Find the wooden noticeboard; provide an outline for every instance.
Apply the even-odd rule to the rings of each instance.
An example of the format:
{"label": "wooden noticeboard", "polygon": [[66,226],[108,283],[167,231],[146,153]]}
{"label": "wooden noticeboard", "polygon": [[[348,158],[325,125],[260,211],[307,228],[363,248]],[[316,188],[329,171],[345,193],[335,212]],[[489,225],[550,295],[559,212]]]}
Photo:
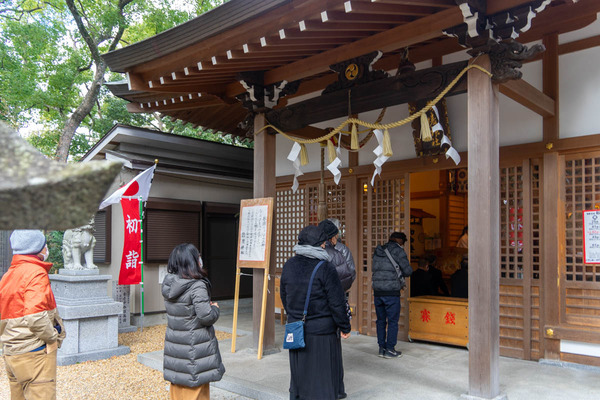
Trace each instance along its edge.
{"label": "wooden noticeboard", "polygon": [[585,264],[600,264],[600,210],[585,210],[583,213],[583,239],[584,261]]}
{"label": "wooden noticeboard", "polygon": [[265,324],[269,267],[271,248],[271,239],[273,215],[273,198],[241,199],[238,240],[236,275],[232,340],[232,352],[235,352],[237,325],[241,268],[256,268],[264,270],[264,275],[259,342],[258,345],[258,359],[262,359],[263,348],[264,328]]}

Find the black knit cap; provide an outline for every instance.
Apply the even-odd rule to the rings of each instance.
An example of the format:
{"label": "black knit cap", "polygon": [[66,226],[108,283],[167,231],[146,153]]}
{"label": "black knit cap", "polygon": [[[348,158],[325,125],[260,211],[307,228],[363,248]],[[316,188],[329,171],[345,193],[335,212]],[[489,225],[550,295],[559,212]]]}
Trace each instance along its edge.
{"label": "black knit cap", "polygon": [[298,236],[298,245],[308,245],[318,247],[327,240],[327,236],[323,230],[320,226],[309,225],[301,230]]}
{"label": "black knit cap", "polygon": [[338,228],[335,225],[332,221],[328,220],[324,220],[320,222],[318,226],[322,228],[325,233],[327,237],[327,239],[330,239],[337,235],[339,232]]}
{"label": "black knit cap", "polygon": [[404,241],[402,242],[406,242],[407,240],[407,236],[402,232],[393,232],[390,236],[390,241],[393,239],[400,239]]}

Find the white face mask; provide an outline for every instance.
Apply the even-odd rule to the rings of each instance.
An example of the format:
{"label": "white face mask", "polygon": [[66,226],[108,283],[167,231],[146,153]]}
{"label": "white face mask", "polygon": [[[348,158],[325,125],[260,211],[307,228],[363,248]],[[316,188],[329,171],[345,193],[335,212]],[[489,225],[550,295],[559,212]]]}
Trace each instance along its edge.
{"label": "white face mask", "polygon": [[203,267],[203,261],[201,257],[199,257],[199,266],[201,270]]}
{"label": "white face mask", "polygon": [[49,251],[47,245],[42,251],[41,253],[43,258],[42,261],[47,261],[49,257]]}

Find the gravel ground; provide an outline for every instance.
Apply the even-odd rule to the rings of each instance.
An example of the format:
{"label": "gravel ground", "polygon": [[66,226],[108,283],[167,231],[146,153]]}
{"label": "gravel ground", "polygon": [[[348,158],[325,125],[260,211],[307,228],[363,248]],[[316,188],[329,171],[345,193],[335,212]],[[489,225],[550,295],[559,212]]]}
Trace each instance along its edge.
{"label": "gravel ground", "polygon": [[[134,399],[147,400],[154,399],[161,400],[168,399],[168,393],[169,383],[164,380],[162,373],[147,367],[137,362],[137,354],[161,350],[164,345],[165,325],[144,328],[143,332],[138,331],[129,333],[119,334],[119,345],[125,345],[130,347],[132,353],[122,356],[117,356],[98,361],[90,361],[67,366],[59,366],[57,370],[57,399],[74,400],[91,400],[96,399],[109,400]],[[10,392],[3,359],[0,359],[0,399],[10,399]],[[241,400],[247,398],[211,386],[211,399],[220,400]],[[222,340],[231,338],[231,334],[217,331],[217,339]]]}

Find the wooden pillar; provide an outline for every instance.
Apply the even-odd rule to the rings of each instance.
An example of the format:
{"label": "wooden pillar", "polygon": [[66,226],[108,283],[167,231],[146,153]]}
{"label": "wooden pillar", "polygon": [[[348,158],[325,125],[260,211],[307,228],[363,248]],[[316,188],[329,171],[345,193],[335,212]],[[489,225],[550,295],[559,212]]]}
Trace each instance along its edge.
{"label": "wooden pillar", "polygon": [[[494,399],[499,397],[499,215],[499,121],[498,86],[492,83],[487,75],[476,69],[471,69],[468,73],[468,174],[469,187],[468,206],[469,243],[468,247],[469,265],[469,398],[478,399]],[[489,71],[491,67],[488,55],[478,57],[477,63]]]}
{"label": "wooden pillar", "polygon": [[543,121],[543,139],[544,143],[549,143],[554,142],[559,139],[559,73],[558,34],[554,33],[549,35],[544,36],[543,41],[546,50],[543,54],[543,59],[542,63],[543,69],[543,92],[554,100],[555,111],[555,115],[550,117],[545,117]]}
{"label": "wooden pillar", "polygon": [[345,213],[348,216],[345,221],[345,235],[343,239],[344,244],[349,248],[353,255],[356,271],[356,279],[349,292],[348,301],[353,311],[353,318],[351,321],[351,329],[354,331],[360,331],[360,323],[358,306],[362,304],[359,300],[362,294],[361,273],[363,266],[360,258],[360,244],[363,236],[360,230],[360,221],[361,217],[360,208],[362,198],[363,188],[359,186],[359,182],[355,172],[356,167],[359,165],[358,152],[348,152],[348,158],[349,176],[346,181],[346,206]]}
{"label": "wooden pillar", "polygon": [[[544,154],[543,175],[543,224],[542,241],[543,245],[542,288],[541,298],[543,302],[541,321],[544,337],[542,345],[544,359],[560,360],[560,341],[547,334],[547,326],[556,327],[560,322],[560,289],[558,281],[560,264],[564,259],[561,255],[564,251],[564,216],[560,207],[561,168],[559,164],[560,156],[556,153]],[[555,116],[543,118],[543,141],[547,144],[554,142],[559,139],[559,72],[558,33],[554,33],[544,36],[543,41],[546,50],[543,54],[543,92],[555,101]],[[563,225],[558,223],[563,219]]]}
{"label": "wooden pillar", "polygon": [[[254,198],[276,197],[276,137],[265,130],[259,132],[265,126],[265,119],[263,114],[257,114],[254,120],[254,132],[258,132],[254,136]],[[254,346],[258,349],[262,303],[264,271],[260,269],[253,269],[253,338]],[[269,283],[263,344],[264,353],[275,346],[274,335],[274,279],[270,279]],[[273,218],[273,223],[271,239],[271,250],[269,268],[269,274],[274,275],[276,265],[275,252],[276,248],[275,244],[276,218]],[[276,213],[277,205],[275,200],[274,205],[274,213]]]}
{"label": "wooden pillar", "polygon": [[560,300],[559,271],[564,258],[565,247],[564,228],[564,207],[561,203],[561,182],[564,181],[560,166],[560,156],[555,152],[544,154],[543,163],[543,218],[542,222],[543,230],[542,235],[543,251],[542,256],[543,266],[541,271],[542,277],[542,328],[544,336],[543,343],[543,354],[544,359],[560,360],[560,341],[554,338],[552,334],[548,334],[548,328],[552,329],[560,324]]}

